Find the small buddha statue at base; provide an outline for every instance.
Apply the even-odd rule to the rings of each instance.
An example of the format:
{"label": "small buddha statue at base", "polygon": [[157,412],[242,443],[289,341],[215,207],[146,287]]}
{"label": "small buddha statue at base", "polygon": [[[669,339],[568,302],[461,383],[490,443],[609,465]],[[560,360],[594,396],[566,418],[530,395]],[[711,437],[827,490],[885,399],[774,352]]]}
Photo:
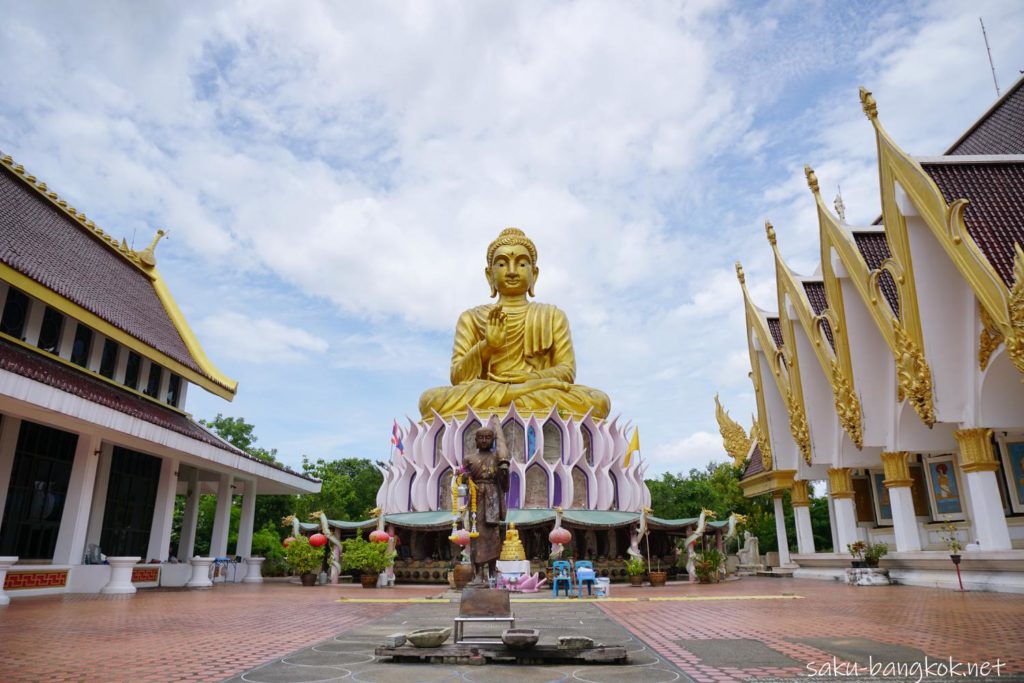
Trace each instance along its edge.
{"label": "small buddha statue at base", "polygon": [[500,557],[500,561],[521,561],[526,559],[524,547],[519,537],[519,533],[515,527],[515,523],[510,521],[501,550]]}

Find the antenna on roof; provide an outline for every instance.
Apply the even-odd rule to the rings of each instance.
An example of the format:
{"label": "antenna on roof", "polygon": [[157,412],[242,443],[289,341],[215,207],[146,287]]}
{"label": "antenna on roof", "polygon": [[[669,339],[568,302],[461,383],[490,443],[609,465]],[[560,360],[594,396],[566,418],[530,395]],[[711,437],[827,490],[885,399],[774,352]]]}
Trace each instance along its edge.
{"label": "antenna on roof", "polygon": [[987,52],[995,88],[998,98],[1001,94],[996,75],[992,58],[991,51],[987,37],[987,35],[982,18],[979,16],[979,23],[980,23]]}

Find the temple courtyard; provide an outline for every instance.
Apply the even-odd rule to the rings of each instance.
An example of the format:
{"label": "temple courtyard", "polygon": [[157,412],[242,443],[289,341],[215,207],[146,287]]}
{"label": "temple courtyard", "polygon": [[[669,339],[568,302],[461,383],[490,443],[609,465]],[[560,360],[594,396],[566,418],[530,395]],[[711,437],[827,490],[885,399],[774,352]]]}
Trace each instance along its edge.
{"label": "temple courtyard", "polygon": [[[132,596],[74,595],[16,599],[0,615],[0,681],[248,681],[255,683],[294,681],[619,681],[718,681],[797,678],[870,679],[870,666],[890,667],[881,680],[918,680],[913,666],[933,665],[925,680],[969,680],[941,674],[951,659],[964,674],[970,664],[1000,680],[1024,680],[1024,596],[908,587],[850,587],[820,581],[750,577],[715,585],[670,584],[663,588],[633,588],[616,583],[608,599],[552,599],[548,592],[516,597],[512,602],[518,627],[541,629],[541,643],[553,643],[559,635],[586,635],[608,645],[624,645],[630,655],[630,665],[550,666],[395,664],[376,660],[372,653],[387,635],[430,626],[450,626],[458,608],[457,595],[436,586],[406,586],[368,591],[356,585],[307,587],[274,579],[261,585],[218,585],[207,591],[145,589]],[[901,665],[910,678],[895,675]]]}

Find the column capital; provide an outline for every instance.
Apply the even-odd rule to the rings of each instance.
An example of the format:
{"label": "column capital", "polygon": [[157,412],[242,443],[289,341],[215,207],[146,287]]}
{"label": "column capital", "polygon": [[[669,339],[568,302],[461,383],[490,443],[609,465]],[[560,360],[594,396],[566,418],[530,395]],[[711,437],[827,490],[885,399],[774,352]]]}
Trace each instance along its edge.
{"label": "column capital", "polygon": [[911,454],[906,451],[898,451],[894,452],[881,452],[881,459],[885,478],[883,482],[886,488],[907,487],[912,486],[913,480],[910,474],[909,467],[909,459]]}
{"label": "column capital", "polygon": [[852,499],[854,495],[852,481],[852,472],[850,468],[829,468],[828,473],[830,488],[830,494],[833,499],[840,499],[847,498]]}
{"label": "column capital", "polygon": [[794,480],[791,492],[791,503],[793,507],[808,507],[810,503],[809,498],[808,482],[805,480]]}
{"label": "column capital", "polygon": [[954,435],[959,445],[961,469],[965,472],[995,471],[1000,467],[996,458],[992,443],[993,430],[988,428],[969,428],[955,431]]}

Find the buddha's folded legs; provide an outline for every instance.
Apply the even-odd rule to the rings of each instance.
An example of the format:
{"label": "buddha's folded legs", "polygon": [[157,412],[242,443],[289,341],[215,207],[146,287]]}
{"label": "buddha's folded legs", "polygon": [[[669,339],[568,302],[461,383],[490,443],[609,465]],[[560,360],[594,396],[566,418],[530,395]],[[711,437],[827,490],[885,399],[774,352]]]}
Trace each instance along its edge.
{"label": "buddha's folded legs", "polygon": [[583,415],[592,410],[593,417],[601,419],[606,418],[610,411],[610,401],[605,392],[581,385],[570,384],[554,379],[535,379],[521,384],[507,384],[483,380],[476,380],[460,385],[430,389],[421,395],[419,407],[423,419],[430,419],[435,411],[443,417],[463,413],[470,407],[479,412],[506,408],[514,401],[518,410],[525,412],[548,412],[553,406],[576,415]]}

